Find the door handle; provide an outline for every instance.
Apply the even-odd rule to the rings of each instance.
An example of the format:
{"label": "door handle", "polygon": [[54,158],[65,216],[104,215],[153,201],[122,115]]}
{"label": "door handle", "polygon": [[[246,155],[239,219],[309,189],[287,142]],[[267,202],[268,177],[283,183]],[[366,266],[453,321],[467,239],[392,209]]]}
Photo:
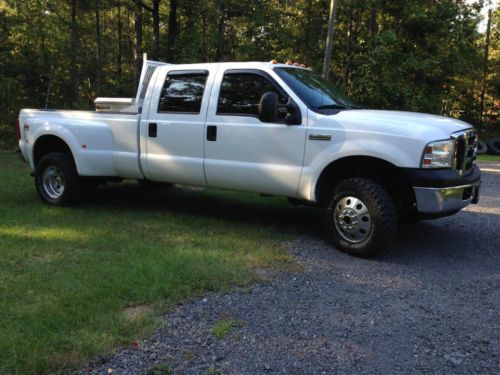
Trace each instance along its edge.
{"label": "door handle", "polygon": [[207,141],[216,141],[217,139],[217,126],[213,125],[208,125],[207,128]]}
{"label": "door handle", "polygon": [[157,124],[155,123],[149,123],[148,129],[148,133],[149,137],[157,137]]}

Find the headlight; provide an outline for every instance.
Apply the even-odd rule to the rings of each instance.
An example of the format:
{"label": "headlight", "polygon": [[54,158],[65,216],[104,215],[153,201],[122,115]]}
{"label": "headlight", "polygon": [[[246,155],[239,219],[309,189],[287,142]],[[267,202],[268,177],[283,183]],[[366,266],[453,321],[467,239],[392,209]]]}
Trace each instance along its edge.
{"label": "headlight", "polygon": [[454,154],[455,144],[453,140],[448,140],[444,141],[440,141],[432,142],[427,145],[424,150],[423,155],[421,166],[423,168],[446,168],[452,166],[453,158]]}

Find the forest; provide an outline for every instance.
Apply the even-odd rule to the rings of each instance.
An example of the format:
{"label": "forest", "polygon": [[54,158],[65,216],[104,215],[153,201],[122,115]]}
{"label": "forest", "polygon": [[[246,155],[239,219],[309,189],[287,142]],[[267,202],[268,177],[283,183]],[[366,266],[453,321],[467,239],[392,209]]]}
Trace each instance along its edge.
{"label": "forest", "polygon": [[[92,109],[96,96],[133,96],[144,53],[151,59],[174,63],[184,63],[224,61],[268,61],[272,59],[301,61],[322,73],[331,4],[330,0],[71,0],[0,0],[0,149],[14,148],[16,143],[15,122],[20,108],[57,108]],[[498,113],[500,109],[500,7],[493,7],[487,28],[479,26],[487,23],[480,11],[491,1],[443,0],[335,0],[335,18],[332,53],[327,67],[329,79],[364,107],[424,112],[456,117],[475,125],[486,137],[498,134]]]}

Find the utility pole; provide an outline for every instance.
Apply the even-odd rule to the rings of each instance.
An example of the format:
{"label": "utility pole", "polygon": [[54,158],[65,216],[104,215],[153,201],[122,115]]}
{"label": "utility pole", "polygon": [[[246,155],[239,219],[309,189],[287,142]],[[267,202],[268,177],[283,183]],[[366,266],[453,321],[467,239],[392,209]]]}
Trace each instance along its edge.
{"label": "utility pole", "polygon": [[325,79],[328,79],[330,70],[330,65],[332,49],[334,30],[336,20],[337,6],[339,0],[331,0],[330,6],[329,21],[327,39],[323,67],[323,72],[322,74]]}
{"label": "utility pole", "polygon": [[492,9],[489,9],[488,14],[488,20],[486,34],[486,42],[484,56],[483,72],[482,79],[481,87],[480,106],[480,130],[483,124],[484,102],[485,98],[486,84],[488,69],[488,63],[489,51],[490,39],[491,23]]}

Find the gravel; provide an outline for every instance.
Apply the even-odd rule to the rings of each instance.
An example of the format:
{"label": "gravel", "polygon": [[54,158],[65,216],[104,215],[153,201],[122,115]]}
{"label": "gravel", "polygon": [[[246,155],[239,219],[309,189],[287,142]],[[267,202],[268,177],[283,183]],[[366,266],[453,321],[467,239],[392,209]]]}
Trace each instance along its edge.
{"label": "gravel", "polygon": [[[352,257],[332,249],[324,242],[315,222],[302,225],[294,221],[296,239],[286,245],[297,258],[303,269],[275,274],[271,281],[227,294],[209,294],[203,298],[180,305],[163,317],[164,325],[150,338],[127,348],[121,348],[108,358],[95,358],[82,370],[81,374],[161,374],[165,373],[200,374],[220,373],[229,374],[361,374],[437,373],[444,374],[500,374],[500,318],[497,308],[500,298],[500,164],[484,164],[483,190],[480,205],[474,205],[451,217],[401,227],[394,247],[375,259],[365,260]],[[224,338],[217,338],[211,331],[219,321],[238,321]]]}

